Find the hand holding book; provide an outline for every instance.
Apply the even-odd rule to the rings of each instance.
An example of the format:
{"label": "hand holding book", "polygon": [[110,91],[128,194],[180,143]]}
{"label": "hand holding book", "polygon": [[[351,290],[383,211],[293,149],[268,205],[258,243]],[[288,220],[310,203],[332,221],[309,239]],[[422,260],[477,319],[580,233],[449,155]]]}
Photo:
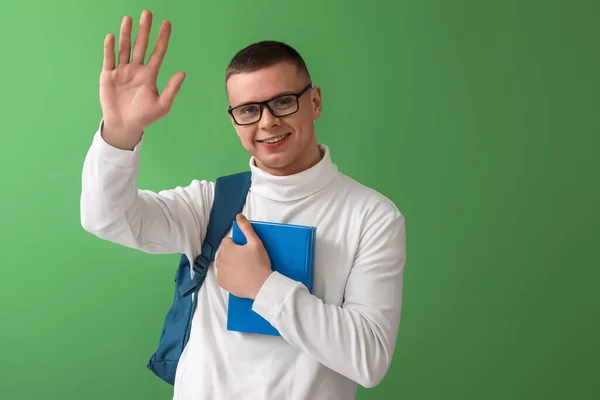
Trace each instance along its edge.
{"label": "hand holding book", "polygon": [[254,231],[252,225],[243,214],[238,214],[236,221],[247,240],[244,246],[237,244],[229,237],[225,237],[222,241],[220,250],[216,258],[216,270],[217,282],[223,289],[236,296],[242,298],[254,299],[258,293],[263,284],[272,272],[270,259],[261,240]]}

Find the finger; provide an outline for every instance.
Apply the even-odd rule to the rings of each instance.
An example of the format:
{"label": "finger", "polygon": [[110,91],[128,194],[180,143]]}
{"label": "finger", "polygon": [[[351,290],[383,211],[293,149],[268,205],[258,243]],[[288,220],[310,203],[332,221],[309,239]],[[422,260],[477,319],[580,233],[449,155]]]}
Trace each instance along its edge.
{"label": "finger", "polygon": [[229,245],[234,244],[235,244],[232,239],[231,237],[224,237],[221,242],[221,248],[227,248]]}
{"label": "finger", "polygon": [[246,238],[247,243],[259,242],[260,240],[256,234],[249,220],[241,213],[236,216],[236,220],[240,229]]}
{"label": "finger", "polygon": [[148,63],[156,67],[156,68],[160,68],[168,47],[168,43],[170,39],[171,31],[171,23],[165,20],[161,23],[154,48],[150,57]]}
{"label": "finger", "polygon": [[114,50],[115,43],[115,39],[113,34],[108,34],[105,39],[104,44],[104,49],[103,70],[107,71],[111,70],[115,68],[115,48]]}
{"label": "finger", "polygon": [[215,258],[216,263],[218,267],[224,256],[223,257],[224,252],[226,253],[228,248],[233,245],[235,245],[235,244],[231,238],[232,237],[224,237],[221,242]]}
{"label": "finger", "polygon": [[130,16],[125,16],[122,21],[120,30],[119,45],[119,57],[118,61],[119,65],[129,63],[130,59],[131,47],[131,40],[132,20]]}
{"label": "finger", "polygon": [[150,11],[144,10],[140,18],[140,22],[133,49],[132,59],[131,63],[144,64],[146,55],[149,38],[152,22],[152,15]]}
{"label": "finger", "polygon": [[175,98],[179,92],[184,80],[186,76],[184,72],[178,72],[170,78],[163,92],[160,96],[159,100],[161,105],[164,109],[170,109],[173,103]]}

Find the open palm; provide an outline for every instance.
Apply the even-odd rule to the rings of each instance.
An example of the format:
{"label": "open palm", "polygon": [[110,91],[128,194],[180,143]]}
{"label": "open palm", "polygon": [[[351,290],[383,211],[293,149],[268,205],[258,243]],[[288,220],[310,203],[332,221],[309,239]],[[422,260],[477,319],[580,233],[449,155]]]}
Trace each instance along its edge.
{"label": "open palm", "polygon": [[132,49],[131,43],[132,21],[130,17],[124,17],[121,25],[118,50],[118,61],[115,52],[115,38],[113,34],[107,34],[104,45],[104,60],[100,80],[100,99],[104,124],[104,137],[109,143],[122,148],[132,148],[141,139],[142,130],[164,116],[169,112],[185,77],[184,72],[178,72],[170,78],[162,94],[158,92],[157,83],[158,74],[167,49],[171,31],[170,21],[162,21],[154,48],[147,62],[145,62],[152,22],[152,14],[148,11],[144,11],[141,16],[139,29]]}

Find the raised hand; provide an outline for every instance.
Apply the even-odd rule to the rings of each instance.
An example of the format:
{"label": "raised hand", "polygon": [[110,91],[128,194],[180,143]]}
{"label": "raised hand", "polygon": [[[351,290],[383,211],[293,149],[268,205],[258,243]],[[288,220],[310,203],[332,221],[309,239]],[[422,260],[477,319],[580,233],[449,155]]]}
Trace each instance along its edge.
{"label": "raised hand", "polygon": [[139,28],[132,50],[131,45],[132,19],[128,15],[124,17],[121,24],[118,51],[118,66],[115,51],[115,37],[112,33],[106,36],[104,44],[104,60],[100,80],[100,99],[104,122],[103,133],[104,140],[115,147],[123,149],[133,149],[140,140],[144,129],[168,113],[186,75],[182,72],[175,73],[169,80],[161,95],[157,87],[157,77],[168,46],[171,33],[171,25],[169,21],[162,21],[154,48],[147,62],[145,62],[152,22],[152,14],[145,10],[141,15]]}

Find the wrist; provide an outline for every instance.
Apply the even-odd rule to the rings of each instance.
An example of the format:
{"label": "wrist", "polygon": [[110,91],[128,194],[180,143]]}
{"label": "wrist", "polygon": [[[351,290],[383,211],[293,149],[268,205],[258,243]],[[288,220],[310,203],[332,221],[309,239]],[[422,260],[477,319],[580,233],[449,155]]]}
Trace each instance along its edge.
{"label": "wrist", "polygon": [[268,270],[259,276],[257,276],[257,279],[249,297],[253,300],[255,300],[261,290],[266,282],[273,272],[272,270]]}
{"label": "wrist", "polygon": [[128,150],[132,151],[139,143],[143,134],[143,130],[130,130],[118,127],[104,121],[103,120],[100,133],[104,141],[113,147],[123,150]]}

